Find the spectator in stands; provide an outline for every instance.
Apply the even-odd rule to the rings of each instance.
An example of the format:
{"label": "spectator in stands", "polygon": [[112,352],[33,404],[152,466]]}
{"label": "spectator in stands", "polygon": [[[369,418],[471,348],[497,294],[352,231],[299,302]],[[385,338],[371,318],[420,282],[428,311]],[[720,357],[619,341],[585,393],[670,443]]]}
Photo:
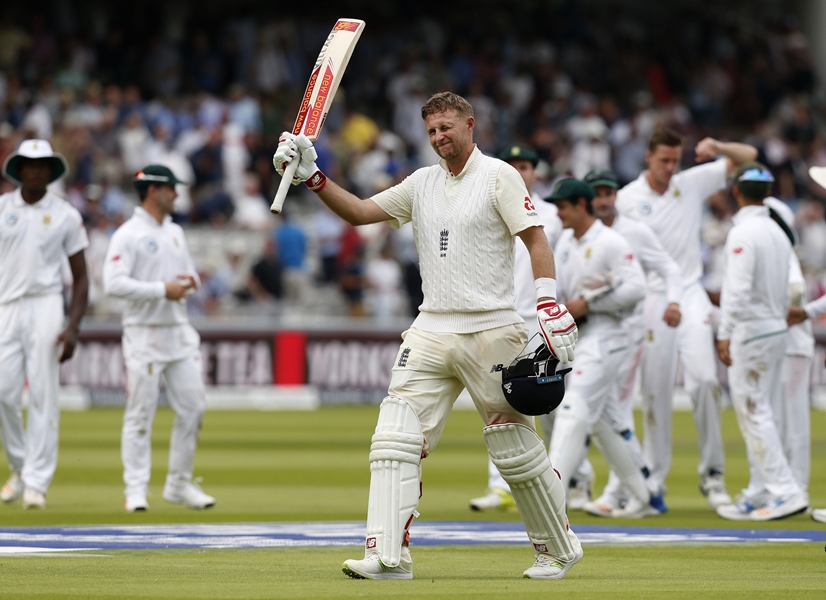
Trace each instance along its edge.
{"label": "spectator in stands", "polygon": [[289,209],[281,212],[281,224],[274,230],[273,237],[282,269],[282,278],[284,294],[284,299],[293,306],[300,306],[306,295],[307,279],[306,265],[307,237],[302,228],[293,222]]}

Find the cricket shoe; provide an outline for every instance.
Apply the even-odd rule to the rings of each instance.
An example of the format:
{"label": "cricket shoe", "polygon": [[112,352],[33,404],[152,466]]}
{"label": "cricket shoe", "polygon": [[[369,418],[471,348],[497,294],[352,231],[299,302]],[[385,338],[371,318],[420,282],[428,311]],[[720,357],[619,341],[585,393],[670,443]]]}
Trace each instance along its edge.
{"label": "cricket shoe", "polygon": [[721,517],[730,520],[751,520],[751,513],[758,508],[757,506],[742,496],[738,496],[737,502],[720,506],[716,509],[716,513]]}
{"label": "cricket shoe", "polygon": [[701,477],[699,488],[700,492],[706,497],[708,505],[711,510],[716,510],[718,507],[732,504],[732,498],[727,492],[723,474],[716,471],[712,471],[708,474]]}
{"label": "cricket shoe", "polygon": [[126,496],[124,508],[126,512],[146,512],[149,508],[145,494],[131,494]]}
{"label": "cricket shoe", "polygon": [[567,493],[567,510],[584,510],[584,506],[591,501],[591,490],[590,481],[586,480],[575,480],[571,479]]}
{"label": "cricket shoe", "polygon": [[647,517],[658,516],[664,513],[668,510],[663,500],[661,495],[651,495],[647,504],[637,498],[632,496],[623,508],[614,509],[610,515],[614,518],[630,518],[634,519]]}
{"label": "cricket shoe", "polygon": [[403,546],[401,552],[401,558],[398,566],[392,567],[385,566],[378,553],[374,552],[370,554],[361,560],[351,559],[345,561],[342,566],[342,571],[348,576],[357,579],[394,580],[392,579],[408,580],[413,579],[412,560],[408,546]]}
{"label": "cricket shoe", "polygon": [[24,489],[22,505],[24,509],[28,509],[32,508],[39,509],[46,509],[46,503],[45,494],[33,488],[27,487]]}
{"label": "cricket shoe", "polygon": [[811,513],[812,519],[818,522],[826,523],[826,509],[814,509]]}
{"label": "cricket shoe", "polygon": [[11,475],[8,479],[0,492],[0,499],[2,502],[9,503],[16,501],[22,496],[24,489],[24,485],[19,473],[13,471]]}
{"label": "cricket shoe", "polygon": [[483,512],[495,511],[508,512],[515,510],[516,506],[513,496],[509,491],[501,488],[490,488],[484,496],[472,499],[470,503],[471,510]]}
{"label": "cricket shoe", "polygon": [[215,498],[203,492],[197,482],[190,481],[176,486],[166,483],[162,496],[167,502],[178,504],[183,504],[189,508],[194,509],[208,509],[216,504]]}
{"label": "cricket shoe", "polygon": [[799,493],[792,496],[784,498],[775,498],[763,507],[755,510],[750,513],[750,519],[756,521],[764,521],[780,519],[802,513],[808,509],[809,501],[807,495],[803,493]]}
{"label": "cricket shoe", "polygon": [[600,497],[593,501],[588,502],[584,505],[582,510],[587,513],[595,516],[606,517],[611,517],[613,511],[621,508],[621,504],[619,499],[616,495],[603,493]]}
{"label": "cricket shoe", "polygon": [[573,565],[577,563],[582,558],[583,554],[581,549],[578,554],[570,561],[566,562],[561,561],[553,557],[548,554],[542,553],[537,554],[535,562],[533,566],[523,572],[523,577],[531,579],[561,579]]}

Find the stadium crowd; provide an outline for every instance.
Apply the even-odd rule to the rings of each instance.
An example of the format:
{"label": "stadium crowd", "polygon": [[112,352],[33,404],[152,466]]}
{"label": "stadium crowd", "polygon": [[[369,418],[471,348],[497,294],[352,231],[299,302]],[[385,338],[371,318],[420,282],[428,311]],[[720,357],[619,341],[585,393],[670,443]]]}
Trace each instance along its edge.
{"label": "stadium crowd", "polygon": [[[90,314],[105,316],[120,312],[102,293],[101,270],[109,238],[138,202],[131,185],[133,173],[149,162],[165,164],[192,186],[180,188],[175,220],[183,224],[205,285],[187,301],[192,316],[328,314],[403,318],[415,314],[419,289],[411,231],[392,232],[387,226],[347,227],[301,186],[292,190],[283,215],[275,217],[267,209],[279,180],[270,161],[280,132],[291,127],[312,61],[336,16],[321,10],[314,18],[282,16],[253,3],[204,3],[198,12],[185,2],[151,3],[126,21],[108,3],[98,3],[85,22],[73,0],[57,0],[40,4],[41,13],[9,7],[0,18],[0,162],[26,138],[47,138],[69,161],[70,171],[59,191],[83,214],[89,232]],[[362,16],[368,23],[317,146],[320,168],[364,198],[400,180],[417,167],[437,161],[421,125],[420,107],[432,92],[450,89],[467,97],[476,111],[475,141],[489,155],[516,143],[533,147],[541,157],[537,194],[547,196],[555,179],[567,173],[580,178],[592,168],[612,168],[624,184],[634,179],[643,167],[647,141],[657,124],[672,126],[686,137],[684,165],[694,164],[694,143],[707,135],[755,145],[778,181],[773,194],[794,209],[801,240],[799,251],[812,299],[826,292],[826,190],[807,179],[808,166],[826,164],[823,131],[826,104],[818,91],[809,45],[794,16],[774,11],[779,4],[756,7],[749,19],[718,6],[681,3],[671,10],[611,3],[599,12],[590,4],[527,2],[517,16],[491,4],[489,18],[468,24],[462,10],[447,11],[435,20],[424,8],[408,7],[403,15],[389,4]],[[710,197],[704,234],[707,288],[719,291],[719,257],[735,206],[728,192]],[[0,181],[0,193],[13,189],[12,182]],[[149,13],[161,25],[146,26]]]}

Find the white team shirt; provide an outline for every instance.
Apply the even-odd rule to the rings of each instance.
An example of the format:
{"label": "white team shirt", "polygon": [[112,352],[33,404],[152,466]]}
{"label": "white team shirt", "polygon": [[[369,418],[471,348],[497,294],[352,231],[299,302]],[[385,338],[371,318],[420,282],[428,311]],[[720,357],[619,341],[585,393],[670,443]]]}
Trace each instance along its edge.
{"label": "white team shirt", "polygon": [[430,331],[469,333],[524,322],[515,310],[513,273],[514,235],[528,228],[542,225],[521,176],[514,167],[498,159],[486,156],[476,146],[461,173],[455,176],[450,173],[444,160],[433,166],[420,168],[400,183],[371,198],[390,216],[389,225],[396,228],[411,220],[422,273],[424,300],[413,326]]}
{"label": "white team shirt", "polygon": [[789,283],[789,261],[792,250],[789,240],[779,227],[770,219],[768,207],[760,206],[744,206],[731,218],[734,224],[727,237],[724,249],[724,277],[721,292],[721,319],[717,335],[717,339],[730,339],[735,327],[742,331],[744,340],[787,330],[786,318],[790,302]]}
{"label": "white team shirt", "polygon": [[586,334],[596,334],[604,337],[621,336],[625,333],[623,321],[646,295],[646,285],[644,273],[630,245],[622,235],[597,220],[578,241],[571,229],[564,229],[554,251],[557,277],[558,301],[563,302],[580,297],[588,282],[611,275],[620,282],[615,288],[603,296],[589,303],[587,321],[580,328],[580,337]]}
{"label": "white team shirt", "polygon": [[[621,214],[644,223],[652,229],[662,245],[679,266],[685,287],[700,281],[703,270],[701,251],[701,232],[706,198],[727,186],[727,162],[724,158],[713,162],[699,165],[677,173],[672,178],[666,192],[662,196],[652,190],[646,178],[648,171],[644,171],[638,178],[618,191],[616,207]],[[658,275],[649,280],[651,291],[663,292],[666,286]]]}
{"label": "white team shirt", "polygon": [[67,259],[88,247],[88,237],[80,213],[66,201],[51,192],[47,192],[42,199],[33,204],[24,202],[19,188],[0,196],[0,256],[3,264],[0,270],[0,305],[12,302],[26,296],[39,296],[61,294],[64,287],[61,271]]}
{"label": "white team shirt", "polygon": [[[514,258],[514,281],[516,310],[527,323],[537,319],[537,303],[535,282],[530,255],[525,245],[520,240],[515,243]],[[552,202],[547,202],[533,194],[531,198],[537,213],[544,227],[543,231],[551,248],[554,248],[562,232],[562,224],[557,214],[557,208]]]}
{"label": "white team shirt", "polygon": [[[815,342],[811,320],[806,320],[789,328],[786,351],[785,352],[787,356],[803,356],[811,358],[814,356],[814,350]],[[805,287],[806,282],[802,271],[801,262],[793,250],[790,255],[789,272],[789,284],[790,290],[793,285],[801,285]]]}
{"label": "white team shirt", "polygon": [[103,284],[106,293],[126,300],[122,318],[123,325],[162,326],[188,323],[185,303],[165,298],[165,282],[174,280],[180,275],[193,275],[198,283],[197,273],[187,247],[183,230],[167,216],[161,224],[149,213],[140,206],[135,208],[133,216],[117,229],[110,242],[103,268]]}

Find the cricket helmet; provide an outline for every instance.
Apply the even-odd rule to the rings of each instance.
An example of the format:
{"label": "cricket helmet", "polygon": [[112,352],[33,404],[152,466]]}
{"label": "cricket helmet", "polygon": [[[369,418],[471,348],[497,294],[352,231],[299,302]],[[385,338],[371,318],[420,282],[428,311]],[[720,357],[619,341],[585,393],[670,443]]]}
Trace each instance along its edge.
{"label": "cricket helmet", "polygon": [[558,359],[552,354],[543,341],[534,351],[528,352],[527,348],[531,343],[502,371],[502,388],[506,401],[517,411],[528,416],[536,416],[550,413],[562,402],[565,392],[564,375],[573,369],[568,368],[557,371]]}

